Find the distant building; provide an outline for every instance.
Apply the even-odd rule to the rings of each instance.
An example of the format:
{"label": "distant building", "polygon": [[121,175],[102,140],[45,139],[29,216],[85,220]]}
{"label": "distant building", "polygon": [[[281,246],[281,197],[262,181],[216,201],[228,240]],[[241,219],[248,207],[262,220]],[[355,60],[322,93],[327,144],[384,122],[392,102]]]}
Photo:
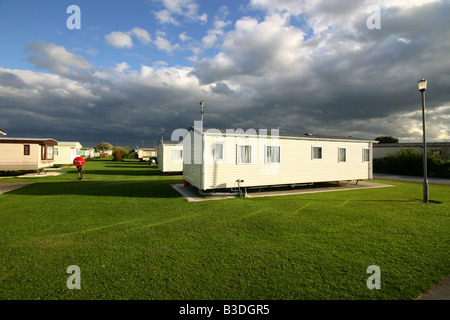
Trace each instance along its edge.
{"label": "distant building", "polygon": [[157,153],[156,148],[139,148],[137,149],[136,150],[137,158],[141,161],[149,161],[150,159],[150,158],[158,156],[157,155]]}
{"label": "distant building", "polygon": [[8,134],[0,129],[0,136],[5,136]]}
{"label": "distant building", "polygon": [[75,158],[79,156],[81,156],[81,151],[82,145],[78,142],[58,142],[58,144],[55,148],[55,160],[54,164],[62,165],[65,164],[72,164]]}
{"label": "distant building", "polygon": [[158,148],[158,170],[162,173],[181,173],[183,170],[183,142],[177,141],[160,141]]}
{"label": "distant building", "polygon": [[[374,159],[384,158],[388,155],[394,154],[398,152],[403,148],[406,149],[415,150],[418,152],[422,152],[423,148],[423,143],[383,143],[374,145],[373,152]],[[450,159],[450,142],[427,142],[427,151],[441,156],[445,159]]]}
{"label": "distant building", "polygon": [[39,170],[53,166],[54,162],[54,147],[59,143],[53,139],[18,138],[0,138],[0,171],[18,171]]}

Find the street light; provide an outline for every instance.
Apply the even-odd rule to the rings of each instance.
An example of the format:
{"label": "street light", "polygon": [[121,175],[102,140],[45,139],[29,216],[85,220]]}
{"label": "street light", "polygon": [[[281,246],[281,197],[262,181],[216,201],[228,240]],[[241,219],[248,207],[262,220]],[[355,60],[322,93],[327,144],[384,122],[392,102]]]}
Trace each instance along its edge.
{"label": "street light", "polygon": [[204,115],[204,100],[202,100],[200,101],[201,111],[201,132],[203,132]]}
{"label": "street light", "polygon": [[425,92],[427,88],[427,80],[423,79],[421,79],[418,83],[419,90],[422,94],[422,111],[423,133],[423,169],[424,173],[423,190],[423,201],[424,203],[428,203],[429,197],[428,187],[427,172],[427,161],[426,138],[426,128],[425,105]]}

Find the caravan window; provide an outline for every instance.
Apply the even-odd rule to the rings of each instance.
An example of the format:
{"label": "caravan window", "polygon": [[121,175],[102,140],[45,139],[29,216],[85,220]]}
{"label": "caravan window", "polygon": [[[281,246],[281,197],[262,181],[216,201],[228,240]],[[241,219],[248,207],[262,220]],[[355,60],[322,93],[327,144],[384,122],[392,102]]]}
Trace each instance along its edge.
{"label": "caravan window", "polygon": [[47,152],[47,147],[44,145],[42,145],[41,148],[41,160],[46,160]]}
{"label": "caravan window", "polygon": [[275,163],[280,163],[280,146],[266,146],[265,161],[266,164]]}
{"label": "caravan window", "polygon": [[24,145],[24,155],[30,155],[30,145]]}
{"label": "caravan window", "polygon": [[338,162],[346,162],[346,148],[338,148],[338,153],[339,155]]}
{"label": "caravan window", "polygon": [[172,159],[175,160],[182,160],[183,158],[182,159],[182,154],[183,150],[173,150]]}
{"label": "caravan window", "polygon": [[363,162],[369,162],[370,160],[370,149],[366,148],[364,148],[363,151]]}
{"label": "caravan window", "polygon": [[54,160],[54,147],[50,146],[48,146],[47,149],[47,154],[46,159],[49,160]]}
{"label": "caravan window", "polygon": [[250,164],[252,161],[252,147],[248,145],[238,145],[237,148],[237,164]]}
{"label": "caravan window", "polygon": [[213,148],[213,152],[214,160],[216,161],[225,159],[224,158],[224,154],[223,150],[224,148],[223,143],[215,143]]}
{"label": "caravan window", "polygon": [[312,149],[312,159],[314,160],[318,160],[322,159],[322,147],[313,146]]}

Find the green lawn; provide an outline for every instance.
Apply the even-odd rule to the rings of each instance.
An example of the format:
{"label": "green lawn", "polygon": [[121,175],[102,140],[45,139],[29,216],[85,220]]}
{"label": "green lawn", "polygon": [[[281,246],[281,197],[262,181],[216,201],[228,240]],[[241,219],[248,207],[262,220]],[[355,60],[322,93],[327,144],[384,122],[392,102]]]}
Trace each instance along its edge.
{"label": "green lawn", "polygon": [[[60,176],[35,179],[1,179],[0,182],[33,181],[37,183],[0,196],[0,299],[268,299],[413,299],[450,273],[450,186],[430,185],[430,198],[440,204],[424,204],[413,200],[422,198],[421,184],[386,181],[396,187],[261,198],[235,199],[189,203],[169,186],[182,181],[180,176],[160,176],[148,164],[130,160],[119,163],[103,160],[86,162],[85,181],[77,181],[76,170]],[[68,290],[66,268],[76,264],[81,270],[81,290]],[[370,274],[365,272],[370,265],[378,265],[381,271],[381,290],[369,290],[365,283]]]}

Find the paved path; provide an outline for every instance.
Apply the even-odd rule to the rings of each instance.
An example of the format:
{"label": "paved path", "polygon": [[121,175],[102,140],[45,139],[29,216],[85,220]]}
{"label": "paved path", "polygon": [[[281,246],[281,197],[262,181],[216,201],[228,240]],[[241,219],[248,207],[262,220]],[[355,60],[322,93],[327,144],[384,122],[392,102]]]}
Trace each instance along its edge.
{"label": "paved path", "polygon": [[[398,175],[388,174],[374,173],[374,179],[382,179],[393,180],[409,182],[413,182],[422,183],[423,181],[423,177],[411,176]],[[450,179],[440,178],[428,178],[428,183],[431,184],[446,185],[450,185]]]}
{"label": "paved path", "polygon": [[[393,185],[383,184],[378,183],[361,181],[356,184],[355,181],[349,182],[346,181],[339,184],[333,183],[318,183],[311,186],[300,187],[290,190],[271,188],[266,188],[261,192],[254,190],[249,190],[246,196],[247,198],[262,197],[277,196],[292,195],[310,193],[340,191],[344,191],[358,189],[370,188],[393,187]],[[213,200],[221,200],[225,199],[236,198],[236,196],[229,193],[214,194],[206,195],[200,195],[197,190],[189,187],[186,187],[182,184],[171,184],[172,187],[190,202]]]}
{"label": "paved path", "polygon": [[445,278],[445,279],[435,286],[428,292],[424,294],[417,298],[417,300],[450,300],[450,276]]}
{"label": "paved path", "polygon": [[20,188],[34,183],[32,182],[26,182],[22,183],[0,183],[0,194],[6,193]]}

